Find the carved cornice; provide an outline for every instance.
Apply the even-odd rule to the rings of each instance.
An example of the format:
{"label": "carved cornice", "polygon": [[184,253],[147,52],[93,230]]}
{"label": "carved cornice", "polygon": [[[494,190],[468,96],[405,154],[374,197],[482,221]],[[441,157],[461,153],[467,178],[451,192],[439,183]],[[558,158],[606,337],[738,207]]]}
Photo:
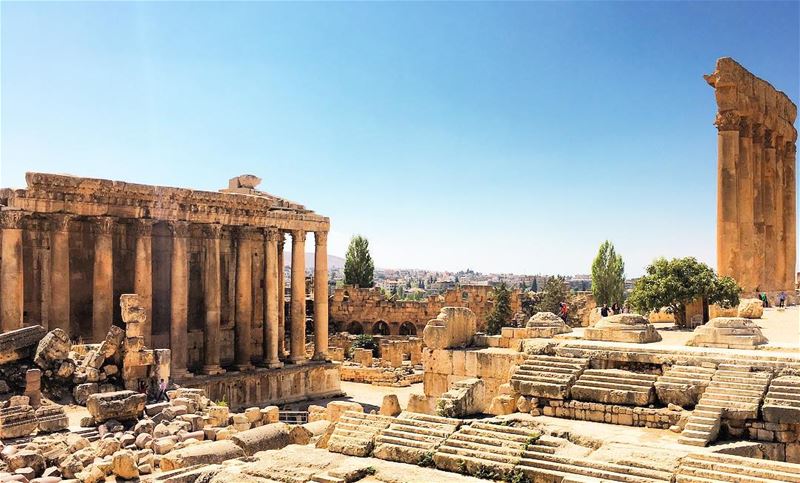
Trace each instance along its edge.
{"label": "carved cornice", "polygon": [[219,224],[204,224],[200,225],[203,236],[208,239],[220,239],[222,236],[223,225]]}
{"label": "carved cornice", "polygon": [[166,224],[174,238],[185,238],[189,236],[190,228],[191,223],[184,221],[172,221]]}
{"label": "carved cornice", "polygon": [[295,242],[300,243],[304,243],[306,239],[306,232],[303,230],[292,230],[291,233],[293,243]]}
{"label": "carved cornice", "polygon": [[763,142],[764,148],[773,148],[773,132],[771,129],[765,128],[764,133],[764,138]]}
{"label": "carved cornice", "polygon": [[315,237],[315,245],[318,246],[323,246],[327,245],[327,242],[328,232],[323,231],[319,231],[314,233]]}
{"label": "carved cornice", "polygon": [[752,142],[755,144],[762,144],[764,137],[764,126],[760,124],[753,123],[751,128],[752,130]]}
{"label": "carved cornice", "polygon": [[90,219],[92,224],[92,230],[95,235],[109,235],[113,234],[114,229],[116,225],[116,219],[112,217],[103,216],[99,217],[95,217]]}
{"label": "carved cornice", "polygon": [[137,237],[151,237],[152,233],[153,225],[155,224],[155,220],[149,219],[136,219],[132,225],[132,229]]}
{"label": "carved cornice", "polygon": [[740,128],[741,119],[739,115],[734,111],[727,111],[725,112],[721,112],[717,114],[714,124],[718,129],[718,131],[738,131]]}
{"label": "carved cornice", "polygon": [[751,137],[751,124],[745,116],[740,119],[739,127],[740,137],[744,137],[747,138]]}
{"label": "carved cornice", "polygon": [[23,220],[30,214],[24,211],[18,210],[2,210],[0,213],[0,228],[5,229],[21,229]]}

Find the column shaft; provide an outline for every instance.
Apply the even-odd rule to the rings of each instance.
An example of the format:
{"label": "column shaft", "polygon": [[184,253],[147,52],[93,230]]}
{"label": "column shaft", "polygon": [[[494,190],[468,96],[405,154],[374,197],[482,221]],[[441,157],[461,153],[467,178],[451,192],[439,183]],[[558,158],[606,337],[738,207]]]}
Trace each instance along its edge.
{"label": "column shaft", "polygon": [[220,245],[222,225],[205,225],[204,230],[205,237],[204,244],[203,286],[205,311],[205,321],[203,334],[204,346],[204,358],[203,373],[211,375],[224,372],[220,366],[220,351],[221,297]]}
{"label": "column shaft", "polygon": [[2,230],[2,243],[0,247],[0,287],[2,291],[0,298],[0,328],[2,332],[18,329],[23,327],[24,297],[23,268],[22,225],[23,212],[10,210],[0,212],[0,226]]}
{"label": "column shaft", "polygon": [[328,345],[328,272],[327,249],[327,232],[315,232],[315,255],[314,278],[314,336],[315,346],[313,360],[324,361],[327,359]]}
{"label": "column shaft", "polygon": [[737,206],[737,190],[736,167],[739,154],[739,116],[732,112],[718,114],[716,122],[718,129],[718,162],[717,249],[717,266],[719,274],[739,278],[738,267],[739,258],[738,254],[739,238]]}
{"label": "column shaft", "polygon": [[180,221],[170,222],[170,228],[173,233],[171,259],[171,307],[170,338],[171,360],[172,364],[171,373],[173,378],[180,378],[192,375],[187,371],[188,354],[188,285],[189,281],[188,274],[188,257],[187,252],[189,223]]}
{"label": "column shaft", "polygon": [[140,219],[135,221],[134,230],[136,234],[135,249],[134,284],[134,292],[139,296],[147,316],[142,328],[145,344],[146,346],[151,347],[152,339],[152,315],[153,283],[152,279],[153,275],[152,270],[152,227],[155,221],[148,219]]}
{"label": "column shaft", "polygon": [[95,241],[94,248],[92,313],[93,315],[92,338],[95,343],[104,340],[113,322],[113,309],[114,305],[113,296],[113,233],[115,221],[112,217],[100,217],[93,220],[94,224]]}
{"label": "column shaft", "polygon": [[265,312],[264,335],[264,361],[268,367],[274,368],[283,366],[279,358],[279,282],[280,278],[278,271],[279,260],[278,251],[278,232],[273,229],[268,229],[266,233],[265,252]]}
{"label": "column shaft", "polygon": [[740,243],[739,258],[737,262],[740,286],[747,292],[751,292],[755,290],[758,284],[758,277],[756,273],[755,253],[755,228],[753,198],[753,160],[751,130],[750,126],[746,119],[742,119],[740,126],[739,141],[739,154],[736,167],[737,193],[738,233]]}
{"label": "column shaft", "polygon": [[773,263],[774,271],[774,282],[776,290],[785,290],[789,288],[785,286],[786,276],[786,243],[784,229],[784,218],[785,214],[784,199],[784,173],[785,146],[784,141],[782,136],[777,136],[775,143],[775,171],[774,184],[775,216],[774,220],[776,247]]}
{"label": "column shaft", "polygon": [[290,349],[290,363],[301,364],[306,361],[305,346],[305,257],[304,248],[306,232],[300,230],[292,230],[292,237],[291,293],[291,326]]}
{"label": "column shaft", "polygon": [[238,370],[247,370],[252,368],[251,359],[251,352],[252,342],[251,338],[252,318],[252,253],[249,229],[245,227],[239,227],[238,233],[237,256],[236,288],[235,353],[235,362]]}
{"label": "column shaft", "polygon": [[286,348],[286,335],[285,318],[286,314],[285,299],[285,263],[284,256],[285,240],[283,232],[278,231],[278,236],[278,314],[279,318],[278,339],[278,348],[279,356],[282,360],[287,357]]}
{"label": "column shaft", "polygon": [[776,283],[775,274],[775,270],[777,246],[777,240],[775,226],[777,216],[775,202],[775,172],[776,168],[775,151],[773,143],[773,135],[771,130],[765,130],[764,145],[764,151],[763,202],[765,222],[765,245],[764,256],[765,260],[764,281],[763,291],[773,291],[778,288]]}
{"label": "column shaft", "polygon": [[50,319],[50,329],[60,328],[72,336],[78,334],[71,334],[70,315],[70,268],[69,227],[72,216],[68,215],[52,215],[51,248]]}
{"label": "column shaft", "polygon": [[785,186],[784,195],[784,204],[785,210],[783,218],[786,246],[786,279],[784,286],[786,290],[792,290],[796,287],[797,267],[797,241],[796,234],[797,228],[796,205],[797,201],[796,196],[796,145],[794,141],[787,142],[785,154],[784,169],[785,174],[784,179]]}
{"label": "column shaft", "polygon": [[763,189],[763,178],[764,174],[763,163],[764,156],[763,147],[763,137],[764,131],[763,126],[754,123],[752,130],[753,188],[753,213],[755,233],[754,234],[754,253],[753,260],[754,272],[753,276],[756,282],[755,290],[760,291],[765,287],[764,272],[765,274],[765,260],[764,256],[765,244],[765,221],[763,207],[764,202]]}

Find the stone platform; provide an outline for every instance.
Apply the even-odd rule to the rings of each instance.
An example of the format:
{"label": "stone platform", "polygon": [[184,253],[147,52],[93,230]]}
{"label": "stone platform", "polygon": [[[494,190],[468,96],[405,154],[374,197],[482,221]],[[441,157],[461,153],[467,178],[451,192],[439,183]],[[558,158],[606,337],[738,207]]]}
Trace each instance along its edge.
{"label": "stone platform", "polygon": [[340,385],[339,371],[335,363],[310,362],[302,365],[287,365],[282,368],[273,369],[261,368],[246,372],[229,372],[219,375],[194,377],[175,379],[175,382],[183,387],[203,389],[212,401],[226,400],[231,409],[260,405],[277,405],[311,399],[335,397],[343,395]]}

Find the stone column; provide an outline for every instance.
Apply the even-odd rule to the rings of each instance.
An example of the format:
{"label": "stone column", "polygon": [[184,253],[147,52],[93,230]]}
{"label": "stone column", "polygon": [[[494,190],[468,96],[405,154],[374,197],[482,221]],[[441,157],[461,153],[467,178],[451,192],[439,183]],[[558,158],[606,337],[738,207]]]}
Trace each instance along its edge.
{"label": "stone column", "polygon": [[738,228],[738,234],[740,242],[739,264],[739,281],[744,291],[749,292],[754,291],[758,285],[758,275],[756,271],[755,254],[755,236],[753,174],[752,130],[748,119],[743,117],[740,122],[739,137],[739,154],[736,167]]}
{"label": "stone column", "polygon": [[169,227],[172,233],[171,272],[171,310],[170,333],[171,365],[171,374],[173,378],[181,378],[191,376],[187,369],[188,353],[188,294],[189,290],[188,257],[187,250],[189,230],[189,223],[184,221],[174,221],[169,223]]}
{"label": "stone column", "polygon": [[136,219],[134,225],[134,231],[136,235],[135,246],[134,291],[139,297],[142,306],[145,310],[146,318],[142,326],[144,342],[147,347],[152,347],[152,301],[153,297],[152,246],[152,228],[154,224],[154,220],[148,219]]}
{"label": "stone column", "polygon": [[307,361],[305,350],[305,254],[304,250],[306,233],[301,230],[292,230],[291,300],[290,362],[296,364],[301,364]]}
{"label": "stone column", "polygon": [[280,362],[279,353],[279,283],[280,279],[278,271],[279,258],[278,253],[278,231],[272,228],[267,228],[265,235],[265,298],[264,349],[263,359],[266,365],[271,368],[276,368],[284,365]]}
{"label": "stone column", "polygon": [[323,361],[327,360],[328,345],[328,272],[327,249],[327,232],[315,232],[315,255],[314,278],[314,336],[315,346],[313,359],[317,361]]}
{"label": "stone column", "polygon": [[74,216],[61,214],[49,215],[52,223],[51,236],[51,252],[50,315],[49,320],[51,329],[60,328],[71,335],[70,314],[70,264],[69,231],[70,223]]}
{"label": "stone column", "polygon": [[204,346],[204,364],[201,372],[208,375],[220,374],[225,372],[220,365],[220,353],[221,296],[220,245],[221,244],[222,224],[210,224],[203,227],[204,236],[203,281],[205,312],[205,321],[203,334]]}
{"label": "stone column", "polygon": [[278,284],[278,305],[279,325],[278,332],[279,336],[278,343],[278,351],[280,359],[285,359],[287,355],[285,344],[286,339],[285,316],[285,262],[284,258],[285,240],[284,232],[278,231],[278,275],[279,279]]}
{"label": "stone column", "polygon": [[251,351],[252,341],[251,337],[252,319],[252,257],[250,227],[239,227],[237,231],[237,259],[236,282],[236,294],[235,298],[236,306],[235,335],[235,363],[238,370],[242,371],[252,369],[251,358]]}
{"label": "stone column", "polygon": [[776,246],[775,257],[772,261],[774,273],[774,284],[776,290],[785,290],[789,288],[785,286],[786,276],[786,251],[784,227],[784,217],[785,213],[784,200],[784,167],[785,145],[783,136],[775,136],[775,169],[774,186],[775,214],[774,223]]}
{"label": "stone column", "polygon": [[764,150],[763,203],[765,222],[765,245],[764,256],[765,260],[764,281],[764,286],[762,289],[766,291],[773,291],[778,289],[775,278],[775,269],[777,246],[777,240],[775,226],[777,216],[775,204],[775,171],[776,169],[775,150],[773,142],[773,132],[769,129],[765,129],[764,140]]}
{"label": "stone column", "polygon": [[797,201],[796,194],[796,145],[794,140],[786,143],[784,166],[784,181],[785,185],[784,196],[784,204],[785,210],[783,218],[786,246],[786,279],[784,286],[787,290],[791,290],[795,287],[797,272],[797,241],[796,234],[797,228],[796,205]]}
{"label": "stone column", "polygon": [[753,245],[754,249],[753,261],[754,273],[753,277],[756,282],[755,289],[760,291],[765,286],[764,282],[765,262],[764,256],[765,232],[765,222],[763,206],[763,177],[764,173],[763,160],[764,156],[763,147],[763,141],[764,129],[762,125],[753,123],[751,131],[752,144],[753,174],[752,178],[753,186],[753,215],[755,232]]}
{"label": "stone column", "polygon": [[718,113],[715,123],[718,129],[718,161],[717,234],[717,269],[720,274],[736,277],[740,273],[738,269],[739,255],[738,251],[739,241],[736,167],[739,156],[739,130],[740,118],[734,111]]}
{"label": "stone column", "polygon": [[0,333],[21,328],[23,324],[24,300],[23,267],[22,228],[22,221],[26,214],[25,212],[13,210],[0,211],[0,228],[2,232],[2,243],[0,247],[0,296]]}
{"label": "stone column", "polygon": [[114,295],[113,290],[113,233],[116,221],[113,217],[98,217],[93,219],[95,239],[94,249],[92,313],[93,317],[92,334],[93,342],[100,342],[104,340],[113,322]]}

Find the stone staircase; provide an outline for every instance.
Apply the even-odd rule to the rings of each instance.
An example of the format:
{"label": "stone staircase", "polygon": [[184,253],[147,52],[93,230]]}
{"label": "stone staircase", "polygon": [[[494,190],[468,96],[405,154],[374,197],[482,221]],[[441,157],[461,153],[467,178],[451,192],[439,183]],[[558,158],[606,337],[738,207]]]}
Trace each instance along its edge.
{"label": "stone staircase", "polygon": [[765,372],[752,372],[752,367],[744,365],[722,364],[715,373],[688,421],[679,439],[680,443],[697,446],[705,446],[716,439],[718,435],[722,418],[737,419],[757,419],[759,407],[770,381],[771,373]]}
{"label": "stone staircase", "polygon": [[676,474],[675,483],[705,483],[718,482],[755,483],[800,482],[800,465],[779,462],[717,453],[690,454],[682,459]]}
{"label": "stone staircase", "polygon": [[768,391],[763,402],[762,411],[763,417],[766,422],[775,423],[796,423],[800,421],[800,376],[781,376],[772,380]]}
{"label": "stone staircase", "polygon": [[569,397],[570,388],[578,378],[589,365],[589,359],[551,356],[543,355],[531,355],[515,372],[511,378],[511,384],[515,391],[521,394],[538,398],[559,399],[565,399]]}
{"label": "stone staircase", "polygon": [[413,464],[417,464],[432,456],[433,452],[451,435],[456,431],[461,424],[461,420],[408,412],[404,412],[394,419],[388,427],[380,432],[375,441],[373,456],[381,459]]}
{"label": "stone staircase", "polygon": [[546,482],[558,483],[570,481],[609,481],[641,483],[669,482],[672,478],[672,473],[667,471],[599,461],[582,458],[581,459],[555,456],[555,449],[559,444],[557,439],[542,437],[524,451],[516,469],[522,472],[531,482]]}
{"label": "stone staircase", "polygon": [[685,407],[692,407],[696,405],[717,369],[698,366],[684,365],[673,365],[658,378],[655,384],[656,393],[660,401],[665,403],[670,402]]}
{"label": "stone staircase", "polygon": [[586,369],[571,388],[571,397],[576,400],[614,404],[641,406],[647,406],[655,401],[654,384],[658,377],[654,375],[637,373],[618,369]]}
{"label": "stone staircase", "polygon": [[376,436],[382,430],[388,427],[394,419],[393,417],[351,411],[347,411],[341,415],[328,442],[328,451],[340,453],[351,456],[366,457],[372,452]]}
{"label": "stone staircase", "polygon": [[433,457],[436,468],[441,470],[474,475],[492,473],[493,479],[500,479],[510,474],[518,463],[527,445],[536,440],[538,433],[533,430],[480,422],[476,421],[469,425],[464,425],[448,438],[444,442],[436,451]]}

